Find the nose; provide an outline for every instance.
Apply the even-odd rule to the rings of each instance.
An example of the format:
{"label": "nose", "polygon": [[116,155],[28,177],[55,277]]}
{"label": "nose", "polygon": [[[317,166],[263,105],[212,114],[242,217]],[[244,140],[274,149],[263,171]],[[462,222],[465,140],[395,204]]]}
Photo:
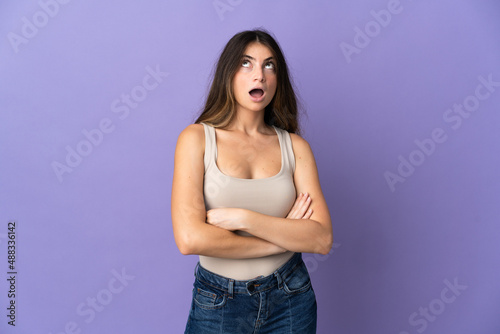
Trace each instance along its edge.
{"label": "nose", "polygon": [[256,66],[254,70],[254,80],[261,81],[259,82],[263,82],[265,81],[265,77],[264,72],[262,68]]}

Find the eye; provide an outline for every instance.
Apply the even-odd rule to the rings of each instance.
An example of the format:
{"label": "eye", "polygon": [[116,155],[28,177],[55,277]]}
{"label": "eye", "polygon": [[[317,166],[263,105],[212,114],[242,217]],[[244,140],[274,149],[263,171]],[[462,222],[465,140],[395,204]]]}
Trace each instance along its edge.
{"label": "eye", "polygon": [[250,61],[248,60],[243,60],[241,64],[242,67],[249,67],[250,65]]}
{"label": "eye", "polygon": [[275,66],[273,62],[270,62],[266,64],[265,67],[266,69],[270,69],[274,70],[275,68]]}

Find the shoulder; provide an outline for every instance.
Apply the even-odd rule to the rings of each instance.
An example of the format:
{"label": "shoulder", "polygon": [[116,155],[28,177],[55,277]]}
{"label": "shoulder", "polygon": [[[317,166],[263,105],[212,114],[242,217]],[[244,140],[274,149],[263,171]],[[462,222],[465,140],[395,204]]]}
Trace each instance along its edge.
{"label": "shoulder", "polygon": [[297,192],[307,191],[311,194],[313,193],[320,194],[319,178],[317,164],[312,149],[307,141],[299,135],[290,133],[295,158],[295,164],[296,166],[294,174],[294,181],[296,185]]}
{"label": "shoulder", "polygon": [[296,159],[300,159],[301,156],[308,156],[312,155],[312,151],[310,146],[308,142],[305,139],[298,135],[294,133],[290,133],[290,136],[292,144],[293,149],[296,156]]}
{"label": "shoulder", "polygon": [[203,124],[190,124],[184,129],[182,131],[179,136],[184,138],[187,137],[189,138],[194,137],[200,137],[204,136],[204,128]]}
{"label": "shoulder", "polygon": [[178,137],[177,143],[177,147],[180,147],[188,149],[203,149],[204,147],[205,136],[203,124],[189,124],[186,128],[182,130]]}
{"label": "shoulder", "polygon": [[204,139],[205,134],[204,133],[204,128],[203,124],[190,124],[179,134],[178,141],[195,141],[197,142]]}

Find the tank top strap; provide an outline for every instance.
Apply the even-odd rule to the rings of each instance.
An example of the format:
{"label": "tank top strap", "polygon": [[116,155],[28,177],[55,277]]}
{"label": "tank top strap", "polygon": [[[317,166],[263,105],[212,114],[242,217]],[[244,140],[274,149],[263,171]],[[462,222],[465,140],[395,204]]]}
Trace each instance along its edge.
{"label": "tank top strap", "polygon": [[292,145],[291,138],[289,132],[280,128],[273,126],[275,128],[280,140],[284,166],[283,167],[291,171],[292,175],[295,170],[295,158]]}
{"label": "tank top strap", "polygon": [[203,125],[205,133],[205,146],[204,161],[205,171],[206,173],[210,165],[213,161],[216,161],[216,144],[215,131],[214,127],[204,123],[200,123]]}

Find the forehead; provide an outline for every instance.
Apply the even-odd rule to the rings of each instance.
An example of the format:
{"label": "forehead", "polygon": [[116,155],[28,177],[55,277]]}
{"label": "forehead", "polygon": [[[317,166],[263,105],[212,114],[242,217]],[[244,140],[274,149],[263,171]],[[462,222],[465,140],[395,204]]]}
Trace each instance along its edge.
{"label": "forehead", "polygon": [[248,44],[244,52],[244,55],[247,55],[257,59],[261,58],[264,59],[274,56],[273,52],[266,46],[258,42],[253,42],[249,44]]}

